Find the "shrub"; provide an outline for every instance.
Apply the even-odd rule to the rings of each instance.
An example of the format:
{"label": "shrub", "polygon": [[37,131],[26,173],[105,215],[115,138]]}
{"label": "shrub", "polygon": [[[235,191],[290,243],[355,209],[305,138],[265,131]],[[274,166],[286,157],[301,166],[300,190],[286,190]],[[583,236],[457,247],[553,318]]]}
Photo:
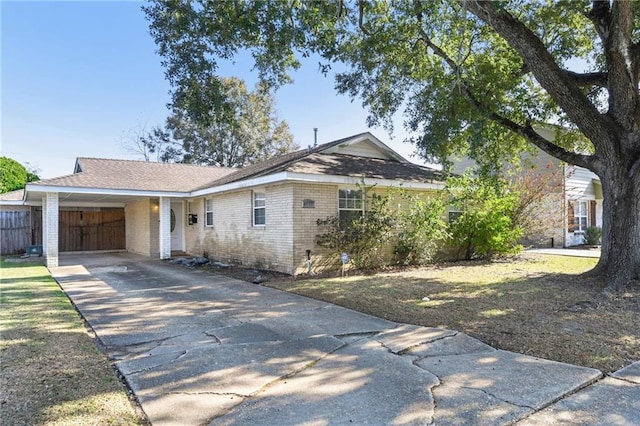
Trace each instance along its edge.
{"label": "shrub", "polygon": [[602,235],[602,229],[599,227],[588,227],[587,229],[586,227],[585,237],[585,241],[587,245],[596,245],[600,244]]}
{"label": "shrub", "polygon": [[361,216],[354,218],[347,223],[341,222],[339,216],[331,216],[324,219],[318,219],[316,224],[324,228],[324,233],[317,236],[317,242],[319,246],[328,249],[330,255],[337,260],[342,252],[346,252],[357,269],[371,269],[381,265],[384,247],[390,240],[395,222],[393,213],[389,207],[390,197],[373,194],[367,198],[367,211]]}
{"label": "shrub", "polygon": [[467,176],[449,178],[447,182],[447,192],[450,197],[452,207],[461,212],[459,216],[448,225],[448,242],[454,253],[455,259],[491,258],[497,256],[517,253],[523,248],[517,243],[523,234],[522,227],[514,223],[512,219],[519,203],[520,195],[514,188],[510,188],[503,179],[495,178],[472,178]]}
{"label": "shrub", "polygon": [[399,226],[402,230],[398,235],[395,252],[400,263],[407,265],[420,265],[432,262],[442,241],[446,236],[446,224],[443,218],[445,206],[441,198],[434,198],[426,200],[415,197],[405,195],[405,199],[411,207],[399,213]]}

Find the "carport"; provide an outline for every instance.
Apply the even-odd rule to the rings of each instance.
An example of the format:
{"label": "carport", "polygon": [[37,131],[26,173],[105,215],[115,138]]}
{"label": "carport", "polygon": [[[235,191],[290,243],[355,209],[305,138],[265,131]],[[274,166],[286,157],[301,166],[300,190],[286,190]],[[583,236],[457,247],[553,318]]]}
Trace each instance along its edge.
{"label": "carport", "polygon": [[213,181],[231,170],[190,165],[90,158],[77,158],[73,174],[27,184],[21,205],[41,207],[42,225],[42,247],[48,268],[58,266],[60,251],[125,250],[134,253],[162,259],[170,258],[172,250],[181,251],[185,249],[185,200],[189,198],[192,189]]}
{"label": "carport", "polygon": [[[27,190],[25,196],[25,204],[42,207],[42,246],[47,268],[57,267],[59,262],[59,253],[69,251],[124,250],[165,259],[171,257],[172,223],[172,199],[174,208],[179,206],[181,210],[178,214],[182,214],[182,200],[173,193],[174,197],[160,196],[157,192],[122,190],[124,191],[103,190],[96,188],[74,188],[44,187],[40,184],[36,190]],[[174,226],[173,234],[184,232],[182,227]],[[183,249],[177,246],[177,250]]]}

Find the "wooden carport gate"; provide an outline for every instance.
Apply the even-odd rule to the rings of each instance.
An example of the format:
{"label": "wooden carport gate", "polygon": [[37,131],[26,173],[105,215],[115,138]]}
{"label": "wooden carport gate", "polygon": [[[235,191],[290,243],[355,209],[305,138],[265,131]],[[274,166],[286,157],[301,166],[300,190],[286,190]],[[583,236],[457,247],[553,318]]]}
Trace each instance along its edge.
{"label": "wooden carport gate", "polygon": [[[125,216],[123,208],[81,208],[69,209],[62,208],[59,212],[59,252],[78,251],[111,250],[126,249],[125,226]],[[21,224],[20,230],[16,229],[15,232],[3,232],[2,238],[11,238],[2,244],[2,254],[24,253],[27,245],[42,245],[42,210],[39,206],[27,211],[6,212],[0,215],[0,222],[7,219],[7,224],[0,224],[1,228],[10,227],[16,227],[17,222]],[[11,246],[11,252],[4,251]],[[29,222],[31,226],[30,230],[26,227]],[[10,216],[11,225],[8,221]],[[19,215],[22,219],[18,220]]]}

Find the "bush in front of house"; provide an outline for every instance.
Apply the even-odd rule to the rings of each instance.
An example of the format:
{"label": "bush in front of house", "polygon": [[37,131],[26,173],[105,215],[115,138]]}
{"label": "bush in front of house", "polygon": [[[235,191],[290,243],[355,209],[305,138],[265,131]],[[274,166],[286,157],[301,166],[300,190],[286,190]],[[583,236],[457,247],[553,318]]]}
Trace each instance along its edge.
{"label": "bush in front of house", "polygon": [[398,213],[399,223],[397,227],[401,230],[397,237],[395,252],[399,263],[406,265],[422,265],[432,263],[443,241],[447,236],[447,225],[444,219],[446,207],[441,197],[430,198],[425,200],[414,196],[405,195],[406,203],[410,207]]}
{"label": "bush in front of house", "polygon": [[330,258],[338,259],[341,253],[347,253],[351,261],[356,268],[361,270],[374,269],[386,264],[385,259],[384,247],[388,244],[392,236],[392,231],[396,222],[394,215],[389,207],[391,198],[389,195],[383,196],[374,193],[367,197],[367,210],[365,214],[347,221],[341,220],[339,216],[333,216],[317,220],[317,225],[323,229],[323,233],[317,236],[317,244],[328,250]]}
{"label": "bush in front of house", "polygon": [[588,227],[585,231],[585,243],[588,245],[599,245],[601,242],[602,233],[602,229],[599,227]]}
{"label": "bush in front of house", "polygon": [[475,178],[464,175],[448,178],[446,190],[450,198],[450,204],[459,214],[449,223],[447,243],[449,247],[448,254],[458,260],[467,260],[479,258],[489,258],[517,253],[523,248],[518,242],[524,233],[521,226],[513,220],[520,201],[520,195],[516,188],[511,187],[501,178]]}

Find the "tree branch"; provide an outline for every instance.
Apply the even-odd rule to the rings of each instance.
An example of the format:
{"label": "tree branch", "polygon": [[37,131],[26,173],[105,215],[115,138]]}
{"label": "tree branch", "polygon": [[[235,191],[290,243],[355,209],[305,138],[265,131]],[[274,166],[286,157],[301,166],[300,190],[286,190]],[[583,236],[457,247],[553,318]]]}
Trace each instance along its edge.
{"label": "tree branch", "polygon": [[441,58],[451,67],[454,72],[458,73],[459,67],[452,58],[449,57],[439,46],[432,42],[431,38],[427,34],[422,27],[423,17],[422,11],[421,7],[418,7],[419,3],[420,2],[416,2],[417,16],[419,37],[427,47],[431,48],[435,55]]}
{"label": "tree branch", "polygon": [[578,154],[566,150],[544,138],[535,131],[529,121],[523,126],[506,117],[488,109],[472,94],[466,85],[462,85],[462,89],[474,105],[477,108],[488,118],[528,140],[542,150],[552,156],[568,163],[589,169],[593,169],[595,164],[595,160],[593,156]]}
{"label": "tree branch", "polygon": [[364,0],[359,0],[358,3],[359,14],[358,19],[358,25],[361,30],[365,35],[370,36],[370,34],[368,30],[364,27],[363,18],[364,20]]}
{"label": "tree branch", "polygon": [[[523,126],[508,118],[488,108],[472,93],[467,84],[462,78],[458,78],[458,85],[465,95],[481,113],[494,122],[506,128],[523,137],[547,153],[561,160],[571,164],[591,169],[594,165],[594,158],[591,156],[578,154],[566,150],[540,136],[532,127],[529,123]],[[443,59],[451,68],[453,72],[460,76],[460,66],[436,44],[431,40],[422,27],[422,13],[420,8],[416,8],[417,12],[418,30],[420,35],[420,39],[439,57]],[[580,79],[581,74],[573,73],[566,71],[566,73],[574,74],[574,78]],[[525,64],[522,70],[527,72],[528,68]],[[589,78],[595,79],[596,75]],[[588,78],[583,77],[584,81]]]}
{"label": "tree branch", "polygon": [[459,4],[496,31],[521,57],[538,82],[578,127],[597,147],[602,144],[611,145],[613,136],[611,130],[612,122],[607,116],[601,115],[582,91],[580,86],[558,66],[554,59],[542,42],[531,30],[505,10],[497,7],[495,3],[476,0],[459,0]]}
{"label": "tree branch", "polygon": [[596,86],[606,88],[608,84],[608,72],[602,72],[578,73],[567,70],[563,72],[574,81],[577,85],[582,86]]}

